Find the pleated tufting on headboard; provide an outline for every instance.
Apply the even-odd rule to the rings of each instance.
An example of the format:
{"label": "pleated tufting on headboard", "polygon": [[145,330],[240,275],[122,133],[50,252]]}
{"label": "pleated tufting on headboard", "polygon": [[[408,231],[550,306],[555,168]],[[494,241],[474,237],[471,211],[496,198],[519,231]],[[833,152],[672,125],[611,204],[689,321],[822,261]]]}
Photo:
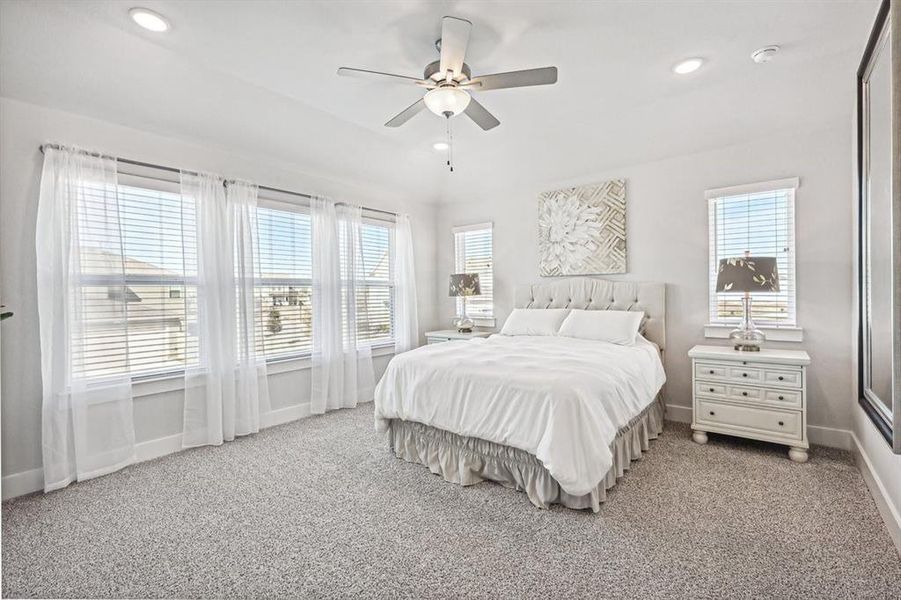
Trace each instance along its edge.
{"label": "pleated tufting on headboard", "polygon": [[567,308],[593,310],[621,310],[644,311],[648,319],[646,323],[645,337],[659,346],[661,350],[665,350],[665,284],[653,282],[639,282],[617,281],[585,277],[558,280],[517,287],[515,294],[515,307],[520,308]]}

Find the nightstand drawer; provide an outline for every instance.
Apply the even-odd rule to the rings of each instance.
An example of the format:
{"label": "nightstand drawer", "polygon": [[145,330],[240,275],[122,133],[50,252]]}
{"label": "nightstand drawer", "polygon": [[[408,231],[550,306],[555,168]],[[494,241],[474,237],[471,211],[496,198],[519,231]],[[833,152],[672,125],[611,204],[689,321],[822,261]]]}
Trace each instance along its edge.
{"label": "nightstand drawer", "polygon": [[766,369],[764,373],[764,384],[769,385],[783,387],[801,388],[803,383],[802,371],[786,370]]}
{"label": "nightstand drawer", "polygon": [[776,403],[785,404],[786,407],[801,408],[802,404],[802,395],[800,391],[779,390],[765,389],[764,400]]}
{"label": "nightstand drawer", "polygon": [[728,378],[730,381],[746,383],[761,383],[764,379],[764,371],[760,369],[741,366],[739,367],[728,367]]}
{"label": "nightstand drawer", "polygon": [[737,386],[731,385],[727,387],[727,394],[729,398],[733,398],[737,400],[762,400],[764,397],[764,390],[760,388],[745,386]]}
{"label": "nightstand drawer", "polygon": [[723,380],[727,378],[728,374],[727,367],[721,364],[705,363],[697,363],[695,366],[695,377],[698,379],[712,379]]}
{"label": "nightstand drawer", "polygon": [[727,387],[725,384],[714,382],[696,382],[695,387],[695,395],[727,397]]}
{"label": "nightstand drawer", "polygon": [[706,423],[773,434],[800,441],[802,437],[802,412],[772,410],[741,405],[735,405],[722,403],[704,399],[699,399],[697,403],[697,411],[696,420],[700,423]]}

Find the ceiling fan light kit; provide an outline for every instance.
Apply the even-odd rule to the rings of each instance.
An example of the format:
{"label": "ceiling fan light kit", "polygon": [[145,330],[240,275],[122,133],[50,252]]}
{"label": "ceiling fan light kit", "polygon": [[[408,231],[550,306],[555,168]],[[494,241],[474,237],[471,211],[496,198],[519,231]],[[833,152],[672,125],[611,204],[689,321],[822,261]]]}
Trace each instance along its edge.
{"label": "ceiling fan light kit", "polygon": [[471,95],[459,87],[449,86],[443,86],[428,91],[424,97],[424,101],[427,108],[436,115],[448,117],[457,115],[466,110],[471,100]]}
{"label": "ceiling fan light kit", "polygon": [[384,124],[388,127],[399,127],[426,108],[432,113],[446,118],[448,165],[453,172],[453,148],[450,118],[464,113],[485,131],[500,125],[500,121],[474,98],[471,93],[500,89],[554,84],[557,80],[557,67],[547,67],[473,77],[469,66],[464,61],[472,24],[466,20],[446,15],[442,20],[442,35],[435,45],[440,54],[440,60],[429,63],[424,70],[422,79],[376,71],[344,67],[338,69],[338,75],[360,77],[415,85],[426,90],[425,95]]}

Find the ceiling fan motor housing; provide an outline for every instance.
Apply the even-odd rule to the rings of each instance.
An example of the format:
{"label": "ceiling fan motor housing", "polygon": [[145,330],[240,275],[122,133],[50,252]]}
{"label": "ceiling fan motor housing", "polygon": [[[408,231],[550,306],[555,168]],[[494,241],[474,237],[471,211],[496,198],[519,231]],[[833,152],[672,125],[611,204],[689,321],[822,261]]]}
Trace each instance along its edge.
{"label": "ceiling fan motor housing", "polygon": [[[440,61],[435,61],[425,66],[423,79],[437,81],[444,79],[444,74],[440,72]],[[458,83],[463,83],[471,79],[471,71],[469,65],[465,63],[462,64],[461,75],[454,80]]]}

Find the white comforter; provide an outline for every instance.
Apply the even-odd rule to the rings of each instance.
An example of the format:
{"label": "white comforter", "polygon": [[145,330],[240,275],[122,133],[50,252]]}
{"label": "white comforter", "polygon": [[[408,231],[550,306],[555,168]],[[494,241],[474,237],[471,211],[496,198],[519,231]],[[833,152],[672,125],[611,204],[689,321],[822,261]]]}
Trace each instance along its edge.
{"label": "white comforter", "polygon": [[414,421],[461,435],[479,438],[525,450],[538,458],[567,493],[581,496],[595,489],[613,463],[609,447],[616,434],[653,401],[666,379],[656,346],[642,338],[633,346],[620,346],[604,342],[553,336],[493,336],[489,338],[428,345],[393,357],[375,391],[376,428],[386,431],[388,419]]}

